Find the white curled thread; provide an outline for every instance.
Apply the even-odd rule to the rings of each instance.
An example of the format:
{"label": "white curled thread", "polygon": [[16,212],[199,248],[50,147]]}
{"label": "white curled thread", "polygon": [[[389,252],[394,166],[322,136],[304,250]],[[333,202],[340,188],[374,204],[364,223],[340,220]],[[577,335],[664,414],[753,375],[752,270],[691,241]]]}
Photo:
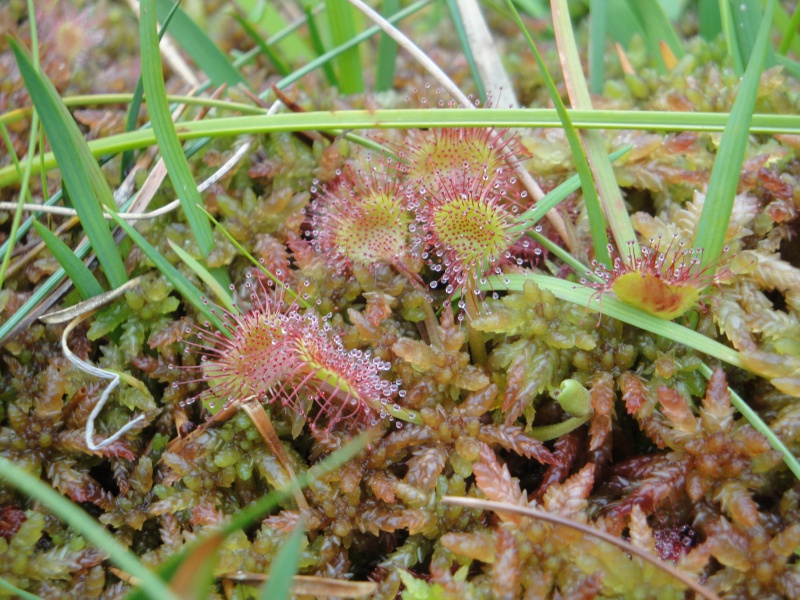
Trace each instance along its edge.
{"label": "white curled thread", "polygon": [[101,378],[112,380],[103,392],[90,414],[85,427],[85,440],[87,448],[91,451],[97,451],[110,445],[145,419],[145,415],[139,415],[122,427],[114,434],[97,444],[93,441],[95,421],[112,391],[119,385],[120,378],[119,374],[96,367],[82,360],[72,353],[67,344],[68,337],[72,330],[89,315],[82,315],[74,319],[65,327],[61,340],[62,351],[68,360],[75,366],[82,371]]}

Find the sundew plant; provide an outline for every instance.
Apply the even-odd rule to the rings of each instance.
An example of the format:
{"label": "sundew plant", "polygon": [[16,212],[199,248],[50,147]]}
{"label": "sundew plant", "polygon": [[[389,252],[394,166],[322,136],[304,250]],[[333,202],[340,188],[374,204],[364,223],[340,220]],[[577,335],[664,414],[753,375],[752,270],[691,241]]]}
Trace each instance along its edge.
{"label": "sundew plant", "polygon": [[800,159],[800,7],[776,0],[669,2],[656,0],[483,2],[468,0],[183,3],[142,0],[137,8],[105,1],[13,0],[0,7],[0,276],[0,598],[406,598],[800,598],[800,341]]}

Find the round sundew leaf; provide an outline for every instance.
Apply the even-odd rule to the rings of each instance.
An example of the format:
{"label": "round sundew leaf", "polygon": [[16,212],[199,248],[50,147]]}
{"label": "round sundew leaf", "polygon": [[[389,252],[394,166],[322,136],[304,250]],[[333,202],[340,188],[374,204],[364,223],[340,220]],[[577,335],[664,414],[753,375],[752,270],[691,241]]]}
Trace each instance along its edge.
{"label": "round sundew leaf", "polygon": [[661,278],[651,273],[630,272],[618,276],[611,285],[611,289],[618,298],[624,302],[641,309],[655,316],[668,320],[672,320],[682,315],[690,309],[697,305],[701,292],[699,288],[689,284],[680,285],[668,283]]}
{"label": "round sundew leaf", "polygon": [[340,253],[353,263],[367,265],[380,261],[390,262],[404,251],[406,245],[407,229],[410,218],[405,215],[403,205],[393,198],[379,196],[368,200],[348,215],[334,213],[336,226],[329,235],[337,245]]}

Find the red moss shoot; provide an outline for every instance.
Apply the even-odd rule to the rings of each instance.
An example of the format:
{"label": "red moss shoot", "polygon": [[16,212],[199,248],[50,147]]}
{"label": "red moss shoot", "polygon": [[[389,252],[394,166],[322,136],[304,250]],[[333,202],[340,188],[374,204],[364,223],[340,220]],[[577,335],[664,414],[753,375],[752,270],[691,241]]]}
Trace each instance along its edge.
{"label": "red moss shoot", "polygon": [[313,244],[315,251],[342,274],[356,264],[371,267],[380,262],[398,265],[404,262],[408,248],[408,226],[412,219],[400,181],[399,175],[390,158],[386,158],[376,165],[372,164],[370,157],[365,157],[358,169],[349,164],[341,171],[337,171],[338,177],[315,201],[311,214]]}
{"label": "red moss shoot", "polygon": [[511,250],[520,234],[518,214],[519,208],[504,195],[504,187],[493,178],[487,178],[482,175],[471,175],[464,171],[460,177],[454,176],[441,179],[439,193],[431,195],[418,211],[417,217],[422,231],[424,247],[423,257],[435,272],[443,272],[439,280],[430,283],[435,289],[441,282],[449,295],[460,289],[463,296],[458,305],[464,309],[464,296],[468,293],[480,294],[480,286],[487,283],[486,275],[498,275],[502,273],[502,264],[513,261]]}
{"label": "red moss shoot", "polygon": [[[400,381],[387,382],[379,376],[391,366],[359,350],[347,351],[329,324],[312,313],[301,314],[296,303],[287,304],[284,293],[268,289],[259,281],[260,289],[251,291],[252,308],[238,315],[218,307],[213,309],[230,331],[231,336],[202,327],[187,326],[185,333],[194,335],[198,341],[184,341],[188,350],[201,352],[201,366],[185,368],[202,370],[202,376],[196,380],[207,383],[208,389],[187,401],[206,400],[213,413],[231,403],[253,397],[269,402],[277,401],[308,418],[312,428],[328,430],[346,420],[365,426],[372,425],[389,414],[383,407],[400,391]],[[306,409],[308,398],[313,401],[311,410]],[[253,289],[248,273],[247,289]]]}
{"label": "red moss shoot", "polygon": [[634,258],[633,243],[628,244],[628,259],[624,262],[609,243],[609,249],[613,258],[613,268],[610,270],[593,260],[594,273],[604,281],[593,286],[601,293],[611,291],[622,301],[663,319],[671,320],[681,316],[691,309],[699,305],[703,290],[715,281],[716,264],[701,268],[702,249],[686,249],[683,242],[677,243],[675,235],[666,248],[661,250],[662,237],[650,240],[650,245],[641,247],[641,258]]}

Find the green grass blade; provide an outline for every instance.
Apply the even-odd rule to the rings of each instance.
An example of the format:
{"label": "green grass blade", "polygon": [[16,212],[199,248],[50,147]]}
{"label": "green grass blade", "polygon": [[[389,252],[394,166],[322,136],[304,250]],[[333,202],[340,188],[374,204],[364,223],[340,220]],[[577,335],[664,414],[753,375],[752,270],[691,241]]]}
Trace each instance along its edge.
{"label": "green grass blade", "polygon": [[800,43],[795,37],[797,30],[800,26],[800,4],[798,2],[790,18],[780,6],[776,6],[776,23],[782,30],[782,38],[777,51],[781,55],[785,54],[790,48],[797,53],[800,49]]}
{"label": "green grass blade", "polygon": [[605,80],[605,70],[604,66],[608,12],[607,7],[607,0],[590,0],[589,29],[589,48],[588,52],[589,62],[589,88],[593,94],[602,94]]}
{"label": "green grass blade", "polygon": [[[126,118],[125,132],[130,132],[135,130],[138,122],[138,117],[144,90],[141,75],[137,82],[128,112]],[[120,181],[123,181],[126,175],[130,170],[133,165],[134,159],[134,150],[127,150],[122,154],[120,168]]]}
{"label": "green grass blade", "polygon": [[4,457],[0,457],[0,478],[7,482],[23,494],[39,502],[85,538],[96,547],[109,554],[110,561],[127,573],[139,579],[140,589],[150,597],[168,600],[178,600],[174,594],[157,575],[141,564],[136,556],[119,543],[111,534],[92,517],[39,479]]}
{"label": "green grass blade", "polygon": [[[434,111],[426,109],[392,109],[369,111],[316,112],[215,118],[201,121],[181,123],[178,137],[182,140],[205,138],[228,138],[237,136],[288,131],[315,130],[335,132],[353,129],[404,129],[426,127],[466,127],[487,126],[517,128],[561,128],[562,124],[555,109],[493,109],[489,111],[467,111],[460,109],[441,108]],[[724,130],[729,115],[725,113],[696,113],[661,111],[637,111],[567,109],[573,124],[577,129],[632,129],[677,132],[684,131],[719,132]],[[93,154],[100,157],[121,152],[126,149],[147,147],[157,143],[153,131],[147,128],[134,132],[113,135],[90,141],[88,145]],[[754,114],[750,123],[750,134],[800,134],[800,114]],[[13,165],[0,168],[0,188],[18,183],[20,178]],[[51,153],[45,153],[44,164],[48,169],[56,167],[56,163]],[[39,175],[38,156],[32,167],[32,174]],[[422,0],[416,5],[427,4],[429,0]]]}
{"label": "green grass blade", "polygon": [[203,256],[207,256],[213,248],[213,241],[210,225],[205,217],[196,206],[202,202],[191,172],[176,134],[176,129],[171,117],[167,99],[157,34],[155,4],[156,0],[143,0],[140,5],[140,39],[143,82],[154,133],[169,175],[193,234]]}
{"label": "green grass blade", "polygon": [[[568,178],[558,186],[549,192],[532,208],[522,214],[519,218],[524,224],[524,229],[528,229],[534,225],[550,211],[571,194],[580,189],[580,176],[576,174]],[[614,162],[632,149],[631,144],[616,151],[609,156],[610,162]]]}
{"label": "green grass blade", "polygon": [[69,192],[85,233],[89,239],[111,285],[116,288],[127,281],[127,275],[117,247],[102,213],[102,205],[114,210],[116,205],[104,176],[73,119],[50,82],[36,71],[29,56],[15,41],[10,40],[11,46],[24,81],[36,108],[62,174],[64,184]]}
{"label": "green grass blade", "polygon": [[291,299],[304,308],[310,308],[311,304],[290,288],[286,287],[283,281],[271,272],[245,249],[212,215],[206,213],[208,217],[219,231],[223,233],[239,252],[271,280],[277,286],[284,289]]}
{"label": "green grass blade", "polygon": [[290,535],[283,543],[269,571],[269,580],[262,587],[258,596],[258,600],[275,600],[289,598],[293,578],[297,571],[301,548],[301,544],[304,539],[305,520],[301,518],[295,526]]}
{"label": "green grass blade", "polygon": [[18,588],[1,577],[0,578],[0,588],[11,593],[13,598],[17,598],[23,600],[43,600],[42,598],[36,595]]}
{"label": "green grass blade", "polygon": [[722,25],[718,0],[699,0],[698,9],[698,15],[700,34],[706,41],[711,41],[717,38],[722,32]]}
{"label": "green grass blade", "polygon": [[[737,38],[738,47],[743,68],[748,64],[757,42],[757,36],[762,19],[761,0],[731,0],[731,15],[735,33]],[[764,65],[765,69],[775,65],[774,52],[768,43]]]}
{"label": "green grass blade", "polygon": [[588,215],[595,257],[600,262],[610,266],[611,262],[607,246],[608,240],[606,233],[606,227],[600,202],[586,155],[579,136],[573,125],[558,91],[539,53],[533,40],[524,25],[511,0],[506,0],[506,4],[511,11],[516,22],[525,37],[540,70],[552,102],[563,125],[565,134],[569,143],[576,169],[580,178],[586,208]]}
{"label": "green grass blade", "polygon": [[[339,46],[321,55],[276,84],[277,88],[282,89],[295,82],[318,67],[328,65],[329,61],[337,56],[342,52],[356,45],[382,31],[379,27],[373,25]],[[432,2],[432,0],[419,0],[387,19],[390,23],[395,23],[418,11]],[[307,12],[309,28],[311,33],[313,20],[311,13]],[[272,91],[267,90],[259,95],[262,99]],[[336,85],[334,75],[334,81],[332,85]]]}
{"label": "green grass blade", "polygon": [[291,71],[279,56],[249,22],[241,15],[234,13],[233,17],[245,31],[250,38],[258,47],[262,53],[270,62],[282,77],[289,75]]}
{"label": "green grass blade", "polygon": [[[356,10],[345,0],[326,0],[327,14],[332,43],[339,46],[356,36],[357,30],[355,18]],[[364,92],[363,68],[360,53],[358,46],[354,46],[341,54],[336,60],[340,92],[344,94],[355,94]]]}
{"label": "green grass blade", "polygon": [[514,0],[515,5],[525,13],[530,16],[536,19],[544,19],[549,16],[548,3],[544,0]]}
{"label": "green grass blade", "polygon": [[[384,33],[380,35],[378,47],[375,82],[375,91],[380,92],[387,91],[393,89],[398,46],[397,42]],[[397,13],[400,9],[400,0],[383,0],[381,14],[388,19]]]}
{"label": "green grass blade", "polygon": [[[618,184],[606,152],[604,139],[598,132],[590,131],[582,134],[587,159],[590,165],[603,210],[613,235],[617,248],[622,256],[628,256],[627,245],[632,242],[633,259],[640,257],[640,249]],[[583,73],[566,0],[553,0],[552,6],[554,29],[563,67],[565,81],[573,107],[586,110],[592,109],[592,103]],[[608,252],[605,248],[603,253],[596,255],[596,259],[602,262],[608,261]],[[596,250],[598,245],[597,240],[593,239]],[[595,199],[591,195],[587,201]]]}
{"label": "green grass blade", "polygon": [[[24,204],[25,200],[31,201],[30,184],[31,168],[36,149],[36,133],[39,128],[39,122],[38,113],[34,112],[31,122],[30,138],[24,172],[20,167],[19,161],[8,134],[6,126],[2,124],[2,134],[14,167],[22,182],[19,193],[17,206],[12,219],[12,223],[7,242],[3,245],[2,262],[0,266],[0,289],[2,289],[14,246],[15,242],[25,233],[20,231]],[[40,144],[40,149],[44,146]],[[43,189],[47,189],[45,185]]]}
{"label": "green grass blade", "polygon": [[155,265],[184,299],[191,304],[220,331],[228,332],[218,317],[211,312],[201,292],[182,274],[173,266],[131,225],[113,212],[112,216],[116,222]]}
{"label": "green grass blade", "polygon": [[[50,295],[63,280],[67,274],[63,268],[59,268],[56,272],[51,275],[43,284],[39,285],[36,289],[20,308],[5,321],[0,327],[0,347],[6,342],[6,338],[31,311]],[[76,257],[82,259],[89,253],[91,246],[87,243],[76,248],[74,252]]]}
{"label": "green grass blade", "polygon": [[783,55],[776,55],[776,62],[782,66],[791,75],[800,80],[800,62],[795,61]]}
{"label": "green grass blade", "polygon": [[103,293],[102,287],[89,269],[80,259],[76,257],[72,250],[45,226],[35,221],[33,225],[46,245],[73,283],[78,291],[85,300]]}
{"label": "green grass blade", "polygon": [[[9,243],[5,245],[0,266],[0,290],[5,282],[5,276],[10,262],[13,246],[18,238],[23,211],[23,204],[27,198],[30,202],[31,196],[29,185],[31,172],[30,166],[31,161],[35,155],[37,135],[39,135],[39,115],[34,111],[30,127],[26,166],[23,172],[4,123],[2,127],[2,135],[14,167],[22,178],[22,183],[8,238]],[[27,0],[27,5],[30,27],[31,44],[34,70],[40,72],[38,29],[35,17],[36,13],[33,0]],[[39,148],[44,148],[43,136],[39,136]],[[45,181],[42,188],[46,194],[47,186]],[[46,177],[42,173],[42,178]]]}
{"label": "green grass blade", "polygon": [[643,38],[645,34],[643,25],[635,14],[631,10],[629,4],[624,0],[619,0],[611,1],[605,0],[608,13],[607,19],[608,27],[607,33],[610,38],[624,47],[628,45],[633,37],[637,35]]}
{"label": "green grass blade", "polygon": [[[126,126],[125,131],[128,132],[135,130],[137,125],[139,113],[144,92],[142,76],[140,74],[132,97],[126,118]],[[134,154],[132,150],[124,151],[121,158],[120,177],[120,181],[124,180],[126,175],[133,164]],[[178,8],[178,4],[174,4],[164,20],[158,34],[158,40],[161,41],[170,23]]]}
{"label": "green grass blade", "polygon": [[755,104],[760,79],[768,47],[775,0],[769,0],[766,11],[760,26],[757,39],[738,93],[721,139],[710,177],[704,205],[699,219],[694,241],[694,247],[703,249],[702,267],[718,259],[723,249],[725,237],[740,176],[740,172],[747,143],[749,125]]}
{"label": "green grass blade", "polygon": [[633,14],[635,14],[644,27],[644,37],[649,56],[659,67],[661,73],[667,72],[662,56],[659,43],[663,41],[667,44],[678,59],[683,58],[684,52],[680,40],[658,1],[654,0],[626,0]]}
{"label": "green grass blade", "polygon": [[[240,74],[230,63],[222,52],[199,26],[198,27],[182,9],[178,8],[174,15],[170,29],[170,33],[175,39],[192,58],[198,67],[204,72],[215,87],[225,84],[232,86],[239,84],[249,85]],[[168,15],[175,9],[172,0],[154,0],[158,20],[165,24]]]}
{"label": "green grass blade", "polygon": [[[234,0],[233,4],[240,8],[247,16],[248,21],[254,24],[257,30],[266,32],[272,37],[266,42],[271,45],[276,44],[282,54],[289,62],[307,62],[312,55],[305,41],[296,31],[301,23],[288,24],[279,11],[276,3],[263,0]],[[302,2],[304,8],[311,3]]]}
{"label": "green grass blade", "polygon": [[231,313],[237,313],[238,311],[233,304],[229,291],[224,288],[206,268],[178,245],[168,240],[170,247],[187,266],[209,287],[217,299],[217,302]]}
{"label": "green grass blade", "polygon": [[649,332],[677,342],[736,367],[743,368],[738,352],[697,332],[676,323],[659,318],[625,303],[610,294],[603,294],[601,300],[599,294],[592,288],[554,277],[530,274],[507,274],[490,280],[486,289],[508,289],[514,291],[521,291],[525,280],[530,279],[543,289],[549,290],[558,298],[586,307],[589,311],[598,312]]}
{"label": "green grass blade", "polygon": [[[317,55],[317,60],[326,55],[324,43],[315,18],[310,7],[305,7],[306,17],[312,46]],[[332,64],[328,59],[320,63],[324,74],[329,85],[340,88],[337,76]],[[292,74],[282,80],[292,80]],[[293,74],[296,78],[296,74],[303,70],[301,69]],[[278,87],[281,88],[279,81]]]}
{"label": "green grass blade", "polygon": [[735,27],[732,8],[729,0],[718,0],[718,4],[720,15],[721,27],[725,38],[729,56],[731,57],[737,75],[741,75],[744,71],[745,63],[742,58],[742,53],[739,41]]}
{"label": "green grass blade", "polygon": [[480,98],[482,103],[485,103],[487,99],[487,94],[466,32],[464,26],[461,13],[456,0],[446,0],[446,2],[457,37],[463,54],[466,59]]}

